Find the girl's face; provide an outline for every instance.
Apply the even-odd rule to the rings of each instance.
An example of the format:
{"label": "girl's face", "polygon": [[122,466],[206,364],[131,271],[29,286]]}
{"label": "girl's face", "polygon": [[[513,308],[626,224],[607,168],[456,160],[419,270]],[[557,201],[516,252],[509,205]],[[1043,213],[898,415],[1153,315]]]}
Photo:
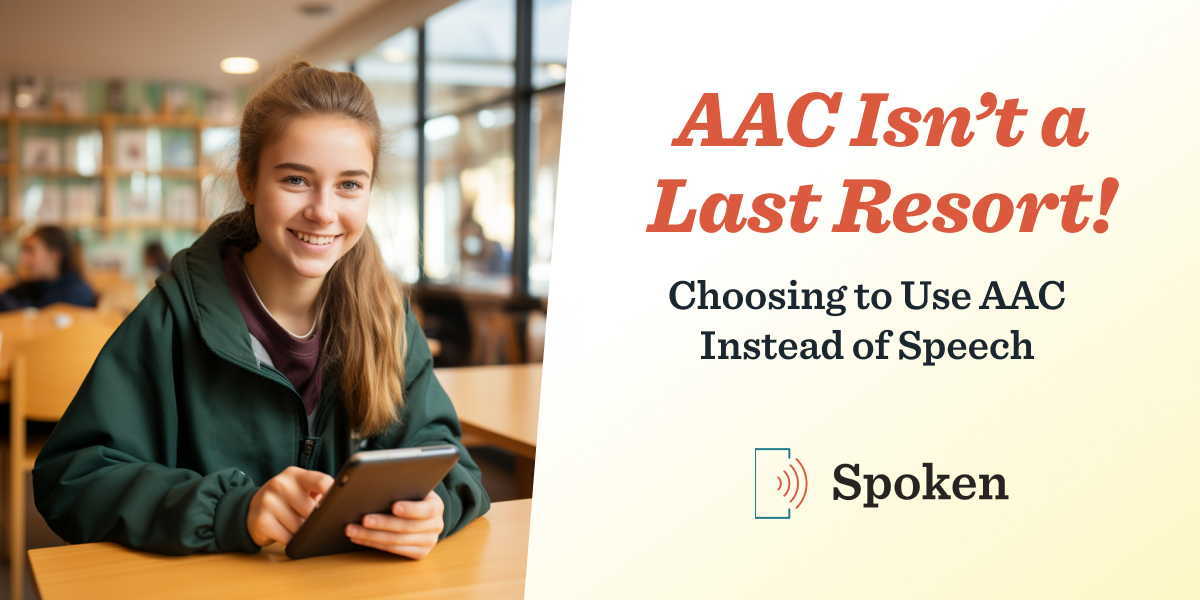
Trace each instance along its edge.
{"label": "girl's face", "polygon": [[263,148],[253,189],[242,189],[254,207],[255,223],[262,245],[281,267],[290,268],[298,275],[308,278],[323,278],[338,259],[351,249],[359,239],[366,225],[370,187],[372,182],[374,162],[368,133],[354,122],[335,116],[298,117],[289,123],[279,139]]}
{"label": "girl's face", "polygon": [[59,278],[60,274],[61,253],[56,250],[51,250],[43,240],[37,235],[29,235],[22,242],[17,267],[18,276],[24,281],[51,281]]}

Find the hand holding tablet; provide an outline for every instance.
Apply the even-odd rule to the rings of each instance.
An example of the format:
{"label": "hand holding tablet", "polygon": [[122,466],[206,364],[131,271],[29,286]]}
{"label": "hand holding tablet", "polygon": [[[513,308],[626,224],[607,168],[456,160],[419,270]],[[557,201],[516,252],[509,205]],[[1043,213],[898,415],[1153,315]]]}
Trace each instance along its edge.
{"label": "hand holding tablet", "polygon": [[392,504],[392,514],[370,514],[363,517],[361,525],[351,524],[346,526],[346,534],[354,543],[419,560],[427,555],[437,542],[444,525],[443,519],[444,505],[440,497],[431,490],[424,499],[419,501],[402,501]]}
{"label": "hand holding tablet", "polygon": [[436,543],[444,525],[442,518],[444,507],[441,498],[432,491],[458,460],[458,449],[451,445],[361,452],[351,457],[334,478],[322,473],[291,467],[270,480],[253,496],[246,526],[256,544],[263,545],[277,540],[287,546],[287,555],[294,559],[359,550],[370,547],[417,559],[424,557]]}

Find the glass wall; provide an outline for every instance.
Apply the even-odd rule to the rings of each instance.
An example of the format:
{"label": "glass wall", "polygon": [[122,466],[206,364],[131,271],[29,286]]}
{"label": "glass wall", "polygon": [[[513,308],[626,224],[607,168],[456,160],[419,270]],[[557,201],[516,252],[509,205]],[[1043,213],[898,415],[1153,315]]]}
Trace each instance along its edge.
{"label": "glass wall", "polygon": [[[431,17],[419,28],[406,29],[345,66],[364,78],[374,93],[380,115],[391,135],[371,215],[371,226],[390,266],[407,281],[446,285],[507,297],[543,296],[547,294],[570,9],[570,0],[462,0]],[[516,174],[528,173],[527,184],[521,188]],[[525,139],[529,152],[516,151]],[[518,198],[518,188],[529,190]]]}
{"label": "glass wall", "polygon": [[430,118],[465,111],[512,95],[515,81],[516,21],[516,3],[512,0],[462,0],[430,18],[425,25],[428,62],[428,109]]}
{"label": "glass wall", "polygon": [[420,269],[417,243],[419,218],[417,180],[418,150],[417,129],[419,120],[417,99],[419,36],[418,29],[410,27],[385,41],[368,53],[356,59],[350,67],[369,85],[375,98],[377,109],[385,130],[386,139],[372,192],[372,209],[369,213],[369,225],[379,244],[387,265],[406,282],[413,283],[420,279]]}

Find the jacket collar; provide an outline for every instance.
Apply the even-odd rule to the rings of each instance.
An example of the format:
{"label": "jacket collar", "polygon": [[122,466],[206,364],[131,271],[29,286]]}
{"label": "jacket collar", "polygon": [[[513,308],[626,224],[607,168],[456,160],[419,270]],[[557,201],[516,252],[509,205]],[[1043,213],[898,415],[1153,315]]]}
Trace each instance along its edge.
{"label": "jacket collar", "polygon": [[174,257],[171,264],[200,336],[216,354],[257,370],[257,362],[251,346],[248,328],[229,287],[222,262],[223,251],[230,245],[231,229],[231,214],[214,221],[194,244]]}

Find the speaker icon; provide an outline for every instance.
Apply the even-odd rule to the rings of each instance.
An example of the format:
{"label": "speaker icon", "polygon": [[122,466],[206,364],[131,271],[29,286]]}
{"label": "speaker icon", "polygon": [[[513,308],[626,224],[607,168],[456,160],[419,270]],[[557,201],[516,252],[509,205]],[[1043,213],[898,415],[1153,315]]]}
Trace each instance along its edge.
{"label": "speaker icon", "polygon": [[[783,495],[786,499],[793,488],[795,489],[787,503],[795,502],[798,495],[801,497],[794,507],[798,509],[806,497],[808,488],[808,480],[806,470],[801,462],[798,458],[789,463],[788,468],[783,469],[783,475],[776,478],[778,482],[777,491],[783,488]],[[803,474],[803,483],[801,484],[800,474]],[[800,471],[795,470],[798,464]],[[784,489],[785,481],[788,487]],[[800,494],[803,487],[803,495]]]}
{"label": "speaker icon", "polygon": [[806,499],[809,485],[806,468],[800,460],[791,456],[790,448],[755,448],[755,519],[790,519],[792,508],[798,509]]}

